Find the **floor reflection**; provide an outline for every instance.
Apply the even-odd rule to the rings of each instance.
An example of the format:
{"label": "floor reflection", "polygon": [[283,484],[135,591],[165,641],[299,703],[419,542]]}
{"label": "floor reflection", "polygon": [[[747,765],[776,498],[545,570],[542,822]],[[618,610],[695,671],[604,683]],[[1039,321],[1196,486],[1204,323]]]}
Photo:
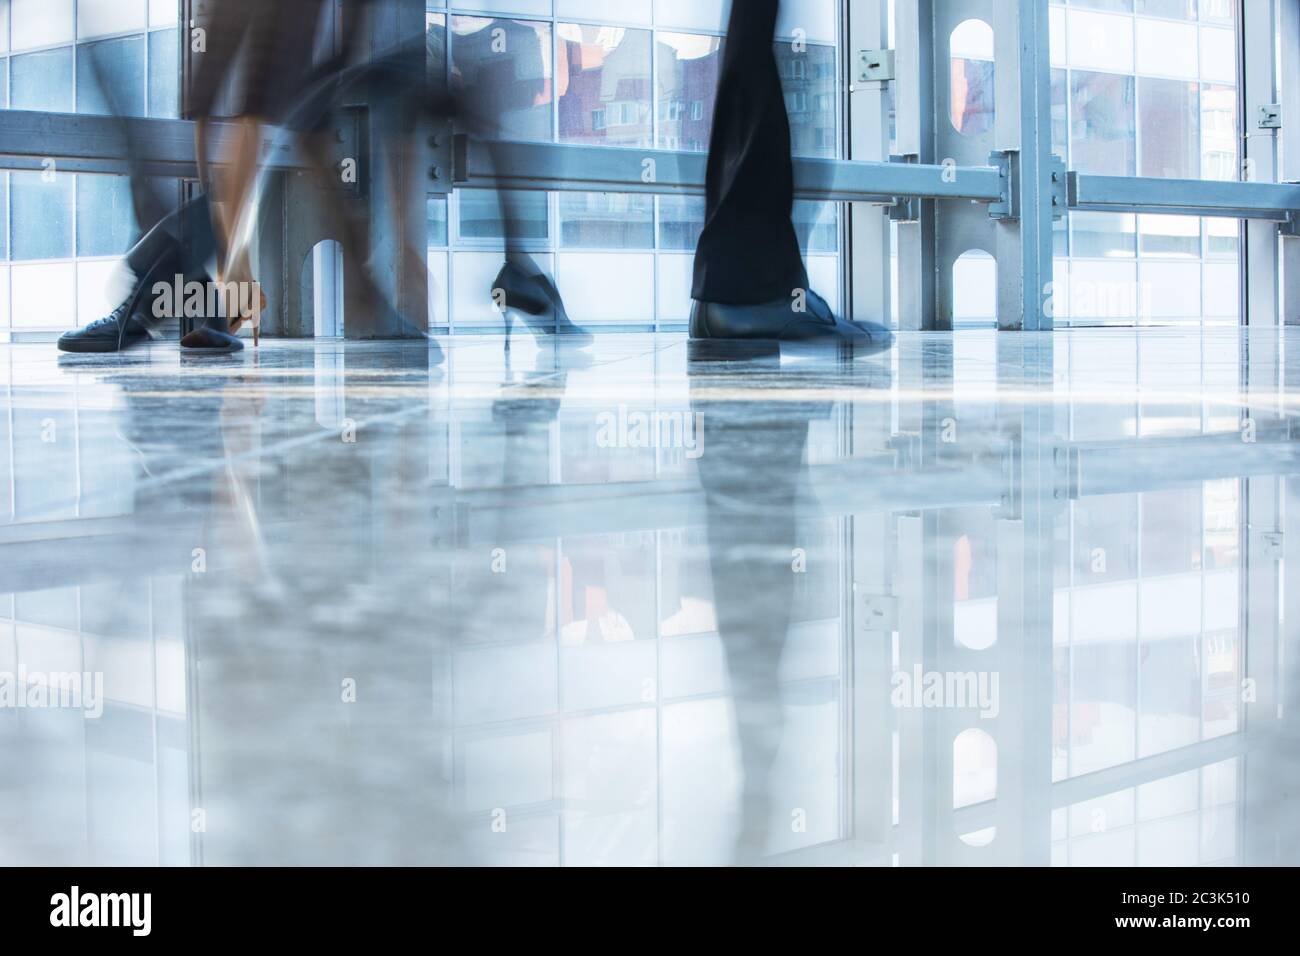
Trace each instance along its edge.
{"label": "floor reflection", "polygon": [[902,336],[894,353],[847,365],[808,355],[693,364],[681,336],[606,335],[588,352],[473,335],[449,341],[441,369],[419,347],[279,342],[225,363],[185,363],[165,349],[60,363],[44,346],[8,346],[0,355],[0,468],[0,739],[15,771],[0,781],[0,862],[195,865],[258,863],[1117,865],[1294,863],[1299,836],[1290,797],[1300,779],[1296,637],[1282,610],[1294,576],[1297,379],[1289,334],[1147,330]]}

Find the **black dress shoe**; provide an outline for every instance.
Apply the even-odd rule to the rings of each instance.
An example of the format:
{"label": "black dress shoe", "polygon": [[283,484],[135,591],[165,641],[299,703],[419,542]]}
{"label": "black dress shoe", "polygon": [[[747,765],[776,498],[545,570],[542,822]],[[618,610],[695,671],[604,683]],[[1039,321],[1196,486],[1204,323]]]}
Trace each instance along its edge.
{"label": "black dress shoe", "polygon": [[513,263],[507,262],[502,268],[493,284],[493,298],[506,316],[507,342],[512,323],[510,317],[511,311],[516,311],[522,315],[526,324],[535,335],[562,335],[566,344],[585,346],[593,341],[592,335],[574,324],[569,318],[559,291],[549,277],[542,273],[529,275]]}
{"label": "black dress shoe", "polygon": [[119,352],[152,340],[162,339],[157,329],[165,319],[154,315],[156,297],[152,290],[159,280],[170,284],[178,269],[178,260],[170,249],[155,260],[154,264],[139,276],[131,294],[109,315],[91,323],[81,329],[66,333],[58,339],[58,347],[61,351],[73,353],[106,353]]}
{"label": "black dress shoe", "polygon": [[143,280],[126,300],[107,316],[91,323],[80,329],[66,333],[60,337],[57,344],[61,351],[72,353],[108,353],[119,352],[160,337],[156,331],[157,322],[151,314],[152,295],[145,295],[146,284]]}
{"label": "black dress shoe", "polygon": [[804,311],[797,311],[794,298],[753,305],[733,305],[695,301],[690,320],[691,343],[733,343],[741,350],[779,349],[781,344],[822,345],[851,350],[856,356],[885,350],[893,344],[893,334],[885,327],[871,323],[855,323],[837,317],[823,298],[809,289]]}

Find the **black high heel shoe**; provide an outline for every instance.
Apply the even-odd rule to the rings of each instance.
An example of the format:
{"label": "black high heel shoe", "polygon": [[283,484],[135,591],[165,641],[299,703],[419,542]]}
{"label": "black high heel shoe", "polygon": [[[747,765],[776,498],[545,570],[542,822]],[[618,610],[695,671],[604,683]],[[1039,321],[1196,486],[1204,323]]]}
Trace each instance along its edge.
{"label": "black high heel shoe", "polygon": [[492,285],[493,298],[505,319],[507,346],[513,325],[512,312],[522,316],[525,323],[536,336],[549,335],[563,336],[563,343],[583,347],[593,343],[593,336],[573,323],[569,318],[559,291],[549,277],[540,272],[531,276],[512,263],[506,262]]}

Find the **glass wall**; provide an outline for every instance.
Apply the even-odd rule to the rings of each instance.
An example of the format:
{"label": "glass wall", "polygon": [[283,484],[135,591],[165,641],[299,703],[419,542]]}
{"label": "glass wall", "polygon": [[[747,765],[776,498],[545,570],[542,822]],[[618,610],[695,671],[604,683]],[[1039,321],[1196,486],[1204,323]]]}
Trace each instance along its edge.
{"label": "glass wall", "polygon": [[[506,138],[587,145],[707,151],[726,6],[721,0],[688,3],[635,0],[614,5],[575,0],[500,0],[466,7],[429,2],[428,22],[431,65],[449,64],[451,82],[486,87],[505,114],[501,124]],[[704,219],[702,198],[598,193],[531,193],[518,196],[527,242],[541,268],[553,271],[572,318],[581,325],[647,329],[682,328],[689,317],[693,250]],[[449,198],[430,198],[429,261],[431,273],[430,324],[436,328],[497,330],[502,326],[489,290],[501,263],[501,212],[494,192],[464,190]],[[793,0],[784,4],[776,46],[797,156],[840,157],[839,0]],[[833,204],[798,202],[795,215],[814,287],[835,307],[841,302],[839,206]]]}
{"label": "glass wall", "polygon": [[[1074,171],[1091,174],[1230,181],[1240,179],[1236,5],[1228,0],[1070,0],[1051,7],[1054,148]],[[1095,325],[1237,324],[1239,320],[1239,221],[1190,217],[1077,212],[1057,226],[1056,322],[1064,324]]]}
{"label": "glass wall", "polygon": [[[0,105],[9,109],[172,117],[179,115],[179,73],[178,0],[9,0],[0,4]],[[129,283],[118,264],[136,232],[129,185],[125,177],[64,173],[53,159],[35,169],[0,173],[0,337],[12,340],[49,337],[102,316],[117,304]]]}

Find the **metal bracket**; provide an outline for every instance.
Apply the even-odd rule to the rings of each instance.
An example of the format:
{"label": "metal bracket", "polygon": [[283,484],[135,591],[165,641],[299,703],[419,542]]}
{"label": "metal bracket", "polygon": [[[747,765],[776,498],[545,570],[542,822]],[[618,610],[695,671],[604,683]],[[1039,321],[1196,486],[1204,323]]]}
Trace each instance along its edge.
{"label": "metal bracket", "polygon": [[899,611],[899,601],[895,596],[878,594],[862,594],[862,630],[870,632],[892,633],[898,629]]}
{"label": "metal bracket", "polygon": [[894,50],[864,50],[859,52],[857,82],[861,83],[874,82],[888,82],[896,80],[896,54]]}
{"label": "metal bracket", "polygon": [[989,216],[996,221],[1015,221],[1020,219],[1019,194],[1020,154],[1018,150],[994,151],[990,156],[989,165],[999,169],[1002,188],[1002,198],[997,202],[989,205]]}
{"label": "metal bracket", "polygon": [[1277,130],[1282,128],[1282,108],[1280,104],[1269,104],[1259,107],[1259,113],[1258,128],[1262,130]]}
{"label": "metal bracket", "polygon": [[1284,542],[1284,535],[1280,532],[1262,532],[1257,535],[1258,549],[1259,554],[1266,560],[1281,560],[1285,557]]}
{"label": "metal bracket", "polygon": [[339,109],[328,157],[331,167],[339,173],[338,179],[343,189],[357,197],[365,197],[369,191],[371,160],[369,151],[370,143],[371,114],[368,106],[364,104],[351,104]]}
{"label": "metal bracket", "polygon": [[[889,217],[892,222],[899,223],[915,223],[920,221],[921,213],[920,199],[916,197],[898,197],[893,205],[888,208]],[[919,154],[905,154],[903,155],[890,155],[889,162],[895,164],[919,164]]]}
{"label": "metal bracket", "polygon": [[426,162],[427,191],[433,194],[448,195],[453,191],[456,173],[455,155],[456,137],[451,123],[433,128],[428,135],[425,154]]}
{"label": "metal bracket", "polygon": [[1060,221],[1068,215],[1069,207],[1069,174],[1065,159],[1054,154],[1051,156],[1050,172],[1052,187],[1052,208],[1054,221]]}

